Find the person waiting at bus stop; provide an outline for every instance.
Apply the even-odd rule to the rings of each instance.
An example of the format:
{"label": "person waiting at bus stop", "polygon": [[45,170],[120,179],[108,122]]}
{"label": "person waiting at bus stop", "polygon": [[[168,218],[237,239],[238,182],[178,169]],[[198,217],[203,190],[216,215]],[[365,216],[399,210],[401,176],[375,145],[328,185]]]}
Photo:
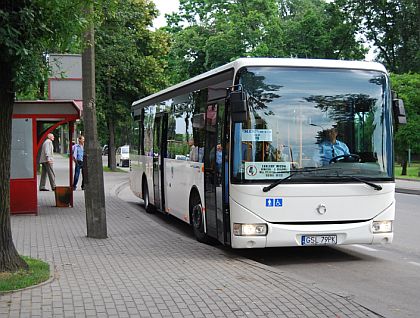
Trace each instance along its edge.
{"label": "person waiting at bus stop", "polygon": [[338,131],[336,127],[330,129],[324,130],[324,141],[320,145],[320,161],[322,166],[330,164],[331,159],[336,158],[334,157],[345,155],[349,155],[350,153],[348,146],[343,142],[337,139]]}
{"label": "person waiting at bus stop", "polygon": [[72,149],[73,155],[73,160],[75,163],[75,170],[73,184],[73,189],[74,191],[77,189],[77,185],[79,178],[81,169],[82,171],[82,183],[81,187],[83,191],[84,189],[84,181],[85,181],[83,165],[84,151],[84,137],[79,135],[78,139],[78,143],[74,145]]}
{"label": "person waiting at bus stop", "polygon": [[42,169],[39,188],[40,191],[50,191],[46,187],[46,176],[48,175],[49,180],[51,188],[54,192],[56,186],[55,181],[55,175],[53,167],[54,158],[53,157],[53,147],[54,135],[51,133],[49,133],[46,140],[44,142],[41,149],[40,160],[38,161],[42,164]]}

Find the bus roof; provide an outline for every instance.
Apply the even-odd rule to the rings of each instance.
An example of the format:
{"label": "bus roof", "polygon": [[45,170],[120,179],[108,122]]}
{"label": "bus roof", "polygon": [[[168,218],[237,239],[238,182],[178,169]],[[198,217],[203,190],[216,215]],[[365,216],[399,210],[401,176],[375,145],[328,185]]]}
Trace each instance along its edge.
{"label": "bus roof", "polygon": [[239,59],[219,67],[167,88],[157,93],[148,96],[132,103],[132,108],[141,108],[147,106],[151,100],[159,98],[159,96],[164,95],[172,91],[191,84],[227,71],[232,70],[236,73],[240,68],[250,66],[273,66],[296,67],[323,68],[346,69],[353,69],[377,71],[388,73],[382,64],[376,62],[358,61],[335,60],[329,59],[311,59],[289,58],[239,58]]}

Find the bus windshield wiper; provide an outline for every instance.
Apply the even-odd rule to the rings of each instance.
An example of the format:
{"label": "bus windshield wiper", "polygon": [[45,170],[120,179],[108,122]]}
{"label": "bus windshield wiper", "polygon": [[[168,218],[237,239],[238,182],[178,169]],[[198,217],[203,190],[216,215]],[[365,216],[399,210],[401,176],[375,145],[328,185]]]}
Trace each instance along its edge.
{"label": "bus windshield wiper", "polygon": [[357,181],[364,183],[370,186],[376,190],[378,191],[382,190],[382,186],[376,184],[368,181],[366,180],[361,179],[357,177],[349,175],[337,175],[340,177],[350,178]]}
{"label": "bus windshield wiper", "polygon": [[308,168],[310,169],[294,170],[290,170],[285,172],[291,172],[289,173],[291,174],[286,177],[278,180],[268,186],[267,186],[263,188],[263,192],[267,192],[271,190],[273,188],[280,184],[284,181],[289,179],[295,175],[299,173],[308,172],[318,171],[323,170],[328,170],[330,169],[322,168]]}

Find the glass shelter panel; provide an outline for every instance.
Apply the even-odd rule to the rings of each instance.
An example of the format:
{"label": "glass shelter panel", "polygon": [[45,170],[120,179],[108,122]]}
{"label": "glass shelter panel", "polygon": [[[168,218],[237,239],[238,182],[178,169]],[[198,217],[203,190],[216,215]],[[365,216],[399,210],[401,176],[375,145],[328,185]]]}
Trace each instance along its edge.
{"label": "glass shelter panel", "polygon": [[12,134],[11,157],[11,179],[21,179],[32,178],[34,177],[33,164],[33,152],[32,119],[12,119]]}

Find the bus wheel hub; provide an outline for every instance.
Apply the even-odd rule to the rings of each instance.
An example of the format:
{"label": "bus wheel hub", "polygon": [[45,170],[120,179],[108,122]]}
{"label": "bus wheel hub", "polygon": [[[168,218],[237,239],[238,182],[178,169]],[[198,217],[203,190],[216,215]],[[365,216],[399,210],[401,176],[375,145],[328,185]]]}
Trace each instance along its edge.
{"label": "bus wheel hub", "polygon": [[196,229],[200,229],[200,228],[202,224],[202,210],[201,205],[195,205],[193,209],[193,225]]}

